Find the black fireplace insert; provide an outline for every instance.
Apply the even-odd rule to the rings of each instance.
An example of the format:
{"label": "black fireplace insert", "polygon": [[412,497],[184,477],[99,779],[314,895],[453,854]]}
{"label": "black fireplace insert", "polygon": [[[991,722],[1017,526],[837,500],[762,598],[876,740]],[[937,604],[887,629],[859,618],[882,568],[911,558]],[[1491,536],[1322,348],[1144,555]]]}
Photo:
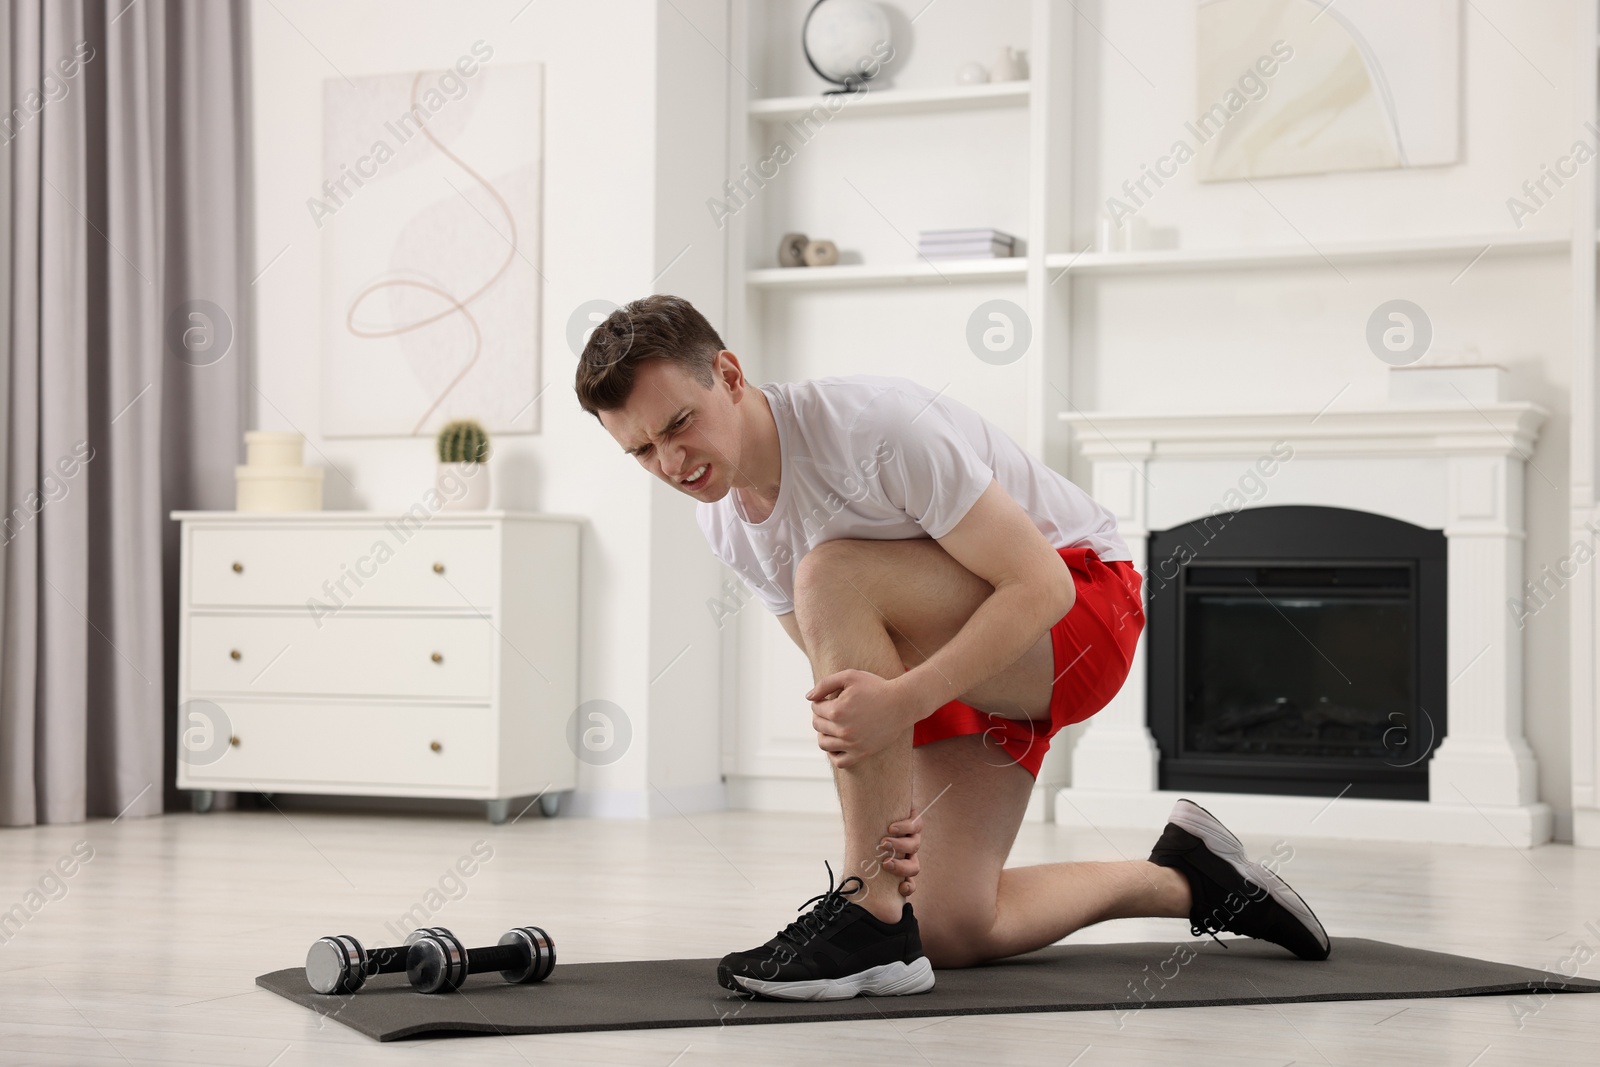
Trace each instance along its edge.
{"label": "black fireplace insert", "polygon": [[1149,723],[1160,750],[1159,781],[1162,789],[1427,800],[1427,760],[1445,733],[1446,539],[1443,533],[1371,513],[1329,507],[1279,506],[1226,513],[1151,534],[1146,582]]}

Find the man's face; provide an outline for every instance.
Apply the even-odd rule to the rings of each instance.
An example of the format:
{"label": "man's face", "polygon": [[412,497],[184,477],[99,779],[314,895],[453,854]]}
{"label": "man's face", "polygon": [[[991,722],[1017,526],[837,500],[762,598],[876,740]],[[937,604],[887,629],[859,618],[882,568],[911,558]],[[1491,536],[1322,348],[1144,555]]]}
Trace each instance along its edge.
{"label": "man's face", "polygon": [[730,489],[739,460],[741,424],[734,398],[734,391],[744,389],[737,368],[720,357],[715,369],[717,376],[710,390],[700,384],[686,369],[655,358],[642,364],[636,374],[634,387],[623,409],[600,412],[600,422],[620,445],[652,474],[697,500],[709,502],[721,499]]}

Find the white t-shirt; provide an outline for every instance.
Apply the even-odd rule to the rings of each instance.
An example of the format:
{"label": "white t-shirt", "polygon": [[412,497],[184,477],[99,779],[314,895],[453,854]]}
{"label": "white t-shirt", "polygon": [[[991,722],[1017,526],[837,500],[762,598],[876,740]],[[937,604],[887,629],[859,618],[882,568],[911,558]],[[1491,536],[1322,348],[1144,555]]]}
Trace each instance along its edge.
{"label": "white t-shirt", "polygon": [[737,572],[774,615],[793,612],[793,576],[800,557],[817,545],[838,538],[889,540],[943,537],[955,527],[993,479],[1016,500],[1053,547],[1088,546],[1104,561],[1132,559],[1110,513],[1064,476],[1043,464],[969,407],[904,378],[858,375],[759,386],[770,403],[782,451],[779,495],[772,514],[759,523],[749,521],[733,490],[716,502],[697,504],[696,517],[715,555]]}

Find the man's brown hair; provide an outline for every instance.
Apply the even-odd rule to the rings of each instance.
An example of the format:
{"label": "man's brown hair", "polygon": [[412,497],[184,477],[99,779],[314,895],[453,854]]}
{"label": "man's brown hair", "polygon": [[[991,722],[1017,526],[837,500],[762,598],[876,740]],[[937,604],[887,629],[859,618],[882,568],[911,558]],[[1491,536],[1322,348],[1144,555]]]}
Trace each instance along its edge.
{"label": "man's brown hair", "polygon": [[718,353],[726,347],[713,327],[687,300],[671,295],[650,295],[619,308],[594,329],[579,358],[575,387],[582,409],[598,418],[599,412],[623,408],[633,388],[638,368],[645,360],[662,359],[686,368],[703,387],[711,388],[715,379],[713,367]]}

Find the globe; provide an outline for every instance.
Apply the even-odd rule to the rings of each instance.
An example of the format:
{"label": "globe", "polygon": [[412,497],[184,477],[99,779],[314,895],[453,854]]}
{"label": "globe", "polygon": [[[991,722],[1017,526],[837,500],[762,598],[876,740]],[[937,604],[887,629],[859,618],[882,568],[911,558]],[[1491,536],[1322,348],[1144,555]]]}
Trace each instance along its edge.
{"label": "globe", "polygon": [[874,75],[889,55],[890,25],[888,17],[880,5],[869,0],[819,0],[807,15],[803,31],[803,46],[807,59],[820,76],[831,82],[848,85],[865,81]]}

